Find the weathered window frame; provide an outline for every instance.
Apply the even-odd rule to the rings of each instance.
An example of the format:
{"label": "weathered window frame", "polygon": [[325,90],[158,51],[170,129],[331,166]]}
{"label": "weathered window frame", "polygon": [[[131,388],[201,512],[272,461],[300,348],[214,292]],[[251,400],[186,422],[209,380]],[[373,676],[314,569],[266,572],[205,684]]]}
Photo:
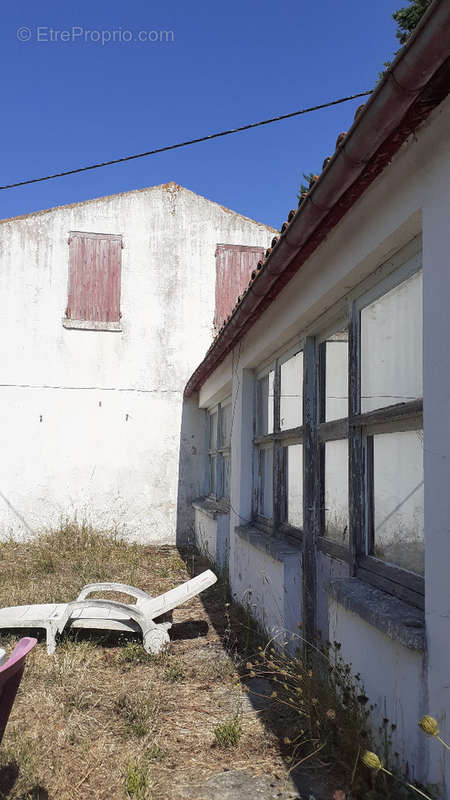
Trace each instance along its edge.
{"label": "weathered window frame", "polygon": [[320,550],[334,558],[350,563],[351,553],[350,527],[348,532],[349,542],[348,546],[339,543],[325,536],[325,451],[327,442],[349,440],[348,403],[347,405],[347,416],[326,421],[326,345],[331,335],[343,329],[348,327],[348,318],[342,316],[335,324],[317,337],[314,351],[317,362],[317,391],[318,395],[317,406],[318,419],[317,424],[318,469],[320,474],[319,483],[319,512],[317,545]]}
{"label": "weathered window frame", "polygon": [[[303,585],[304,627],[311,635],[315,629],[316,556],[318,551],[347,563],[350,574],[420,609],[424,608],[424,580],[422,576],[381,560],[371,554],[371,512],[374,506],[371,491],[371,436],[376,433],[417,429],[423,427],[423,400],[419,399],[396,404],[361,414],[360,390],[361,380],[360,368],[361,310],[422,269],[419,236],[367,278],[348,298],[347,311],[342,307],[340,314],[329,326],[316,327],[288,352],[271,359],[265,368],[255,374],[254,410],[253,521],[266,532],[291,538],[302,543],[304,580]],[[323,452],[326,441],[348,439],[349,546],[342,545],[323,536],[324,489]],[[348,327],[348,417],[326,421],[324,411],[324,374],[323,343],[331,332],[339,330]],[[303,350],[303,423],[300,428],[280,431],[280,371],[282,361],[299,350]],[[303,443],[303,530],[295,529],[283,521],[284,483],[283,447],[288,443]],[[270,519],[259,514],[259,452],[266,447],[273,447],[273,513]],[[259,436],[256,427],[258,409],[257,386],[259,380],[274,369],[273,416],[273,432]]]}
{"label": "weathered window frame", "polygon": [[262,458],[261,454],[263,450],[271,450],[273,458],[274,448],[275,412],[273,409],[273,432],[265,434],[258,433],[260,392],[260,383],[264,378],[269,376],[270,372],[274,371],[274,391],[272,402],[274,410],[275,382],[275,377],[277,372],[276,363],[272,361],[262,370],[255,375],[254,386],[254,435],[253,442],[254,446],[253,451],[254,455],[253,462],[253,510],[252,517],[262,528],[268,532],[272,532],[274,526],[273,522],[274,500],[272,493],[272,517],[267,517],[260,513],[260,509],[264,507],[264,483],[261,470]]}
{"label": "weathered window frame", "polygon": [[122,234],[115,234],[80,231],[70,231],[68,236],[69,256],[67,284],[67,299],[65,315],[62,319],[62,324],[64,328],[68,329],[98,331],[105,331],[122,332],[121,295],[122,267],[122,258],[120,258],[118,268],[118,282],[117,286],[118,296],[118,319],[114,320],[83,318],[72,318],[72,313],[70,307],[70,299],[73,288],[73,270],[77,268],[72,261],[72,251],[70,249],[74,239],[79,239],[115,242],[119,245],[120,252],[124,247]]}
{"label": "weathered window frame", "polygon": [[[303,351],[303,343],[298,343],[285,351],[263,369],[255,375],[254,408],[254,433],[253,442],[254,446],[253,487],[253,519],[266,531],[273,534],[281,533],[291,539],[302,541],[303,530],[287,522],[286,462],[285,449],[288,445],[303,444],[304,425],[288,429],[281,430],[280,417],[281,369],[283,364],[298,353]],[[273,370],[274,374],[273,389],[273,432],[265,434],[257,434],[258,407],[259,401],[258,390],[259,382]],[[261,461],[260,452],[265,449],[271,449],[273,461],[272,488],[272,518],[267,518],[260,513],[260,509],[263,504],[263,483],[260,469]],[[298,402],[302,405],[302,418],[304,413],[303,399]],[[304,382],[304,367],[303,369],[303,384]]]}
{"label": "weathered window frame", "polygon": [[361,310],[421,270],[421,253],[417,253],[366,292],[350,300],[349,307],[349,520],[352,574],[383,590],[419,608],[424,609],[424,580],[422,576],[376,558],[371,552],[373,541],[373,451],[372,438],[375,433],[394,432],[423,428],[423,398],[391,405],[372,411],[361,413]]}
{"label": "weathered window frame", "polygon": [[[231,453],[231,429],[230,432],[230,437],[227,442],[223,436],[223,426],[224,408],[231,406],[232,401],[231,396],[207,410],[207,415],[208,459],[207,496],[220,503],[229,503],[229,479],[228,482],[228,492],[226,492],[225,467],[225,462],[227,458],[230,465]],[[216,446],[211,448],[210,432],[211,416],[217,412],[217,423]],[[211,468],[210,466],[212,457],[216,459],[215,482],[215,491],[212,490],[210,477],[211,473]]]}

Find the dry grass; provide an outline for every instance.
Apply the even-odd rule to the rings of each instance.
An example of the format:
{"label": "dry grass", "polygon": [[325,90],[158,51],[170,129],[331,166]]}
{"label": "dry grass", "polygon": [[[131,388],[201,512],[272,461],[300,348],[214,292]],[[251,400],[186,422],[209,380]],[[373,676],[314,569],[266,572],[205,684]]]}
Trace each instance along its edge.
{"label": "dry grass", "polygon": [[[173,639],[169,652],[156,658],[146,655],[138,638],[71,633],[59,642],[55,656],[47,656],[43,636],[31,655],[0,751],[0,799],[21,800],[28,798],[62,800],[133,798],[137,800],[190,797],[182,787],[192,785],[213,772],[229,767],[258,770],[281,776],[287,774],[275,737],[266,730],[259,715],[247,709],[240,713],[242,695],[234,663],[223,647],[223,638],[230,635],[224,608],[224,592],[219,585],[207,591],[207,613],[200,597],[174,611]],[[68,525],[31,543],[0,543],[1,605],[73,600],[83,585],[98,579],[130,583],[157,595],[189,577],[183,559],[175,549],[129,545],[109,535],[100,535],[82,526]],[[243,732],[237,746],[228,750],[217,745],[215,729],[238,713]],[[10,651],[18,636],[1,636],[0,645]],[[188,564],[199,572],[201,566]]]}

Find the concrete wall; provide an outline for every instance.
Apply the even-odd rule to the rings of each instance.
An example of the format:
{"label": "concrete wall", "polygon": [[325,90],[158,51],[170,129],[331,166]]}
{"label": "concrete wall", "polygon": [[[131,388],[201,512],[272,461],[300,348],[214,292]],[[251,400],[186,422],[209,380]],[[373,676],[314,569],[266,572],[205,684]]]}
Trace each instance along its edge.
{"label": "concrete wall", "polygon": [[[422,712],[437,717],[444,740],[450,740],[450,609],[448,583],[450,556],[450,318],[447,299],[450,294],[450,135],[450,99],[445,100],[416,135],[403,146],[390,165],[360,199],[236,347],[232,363],[222,364],[202,387],[198,402],[205,409],[231,379],[235,414],[232,435],[230,541],[230,584],[239,598],[250,591],[257,618],[270,622],[282,618],[278,610],[283,598],[291,608],[299,601],[299,587],[282,576],[282,570],[262,543],[255,555],[255,542],[244,538],[237,528],[250,522],[252,510],[253,417],[254,375],[277,356],[299,344],[305,334],[322,336],[346,318],[349,297],[358,295],[362,281],[370,289],[391,273],[398,263],[396,256],[401,250],[405,259],[421,258],[423,269],[423,334],[425,587],[426,647],[411,649],[407,641],[395,643],[374,617],[371,621],[327,596],[330,579],[348,580],[348,564],[320,555],[318,561],[318,622],[324,633],[342,641],[342,657],[362,674],[368,696],[399,725],[393,739],[401,760],[408,763],[411,773],[448,787],[442,797],[450,796],[450,758],[438,743],[423,736],[416,725]],[[387,504],[394,465],[388,470],[379,467],[378,484]],[[410,383],[406,360],[396,366],[405,377],[405,394],[416,396],[418,388]],[[417,355],[421,350],[420,309],[415,310],[417,326],[411,333]],[[417,494],[403,509],[408,524],[417,517]],[[407,464],[402,478],[406,494],[418,479]],[[276,602],[265,596],[267,576],[276,588]],[[372,394],[387,393],[375,385]]]}
{"label": "concrete wall", "polygon": [[[0,345],[0,401],[2,462],[0,466],[0,536],[24,537],[76,514],[100,527],[114,527],[132,538],[150,542],[175,542],[176,532],[182,537],[194,522],[190,501],[203,490],[203,418],[194,403],[183,406],[182,393],[188,378],[210,345],[213,327],[215,280],[215,250],[218,242],[266,247],[274,232],[172,183],[158,187],[97,199],[1,222],[0,227],[0,291],[2,299],[2,335]],[[61,325],[67,303],[68,273],[68,235],[71,230],[118,234],[123,236],[121,296],[122,328],[121,332],[66,329]]]}

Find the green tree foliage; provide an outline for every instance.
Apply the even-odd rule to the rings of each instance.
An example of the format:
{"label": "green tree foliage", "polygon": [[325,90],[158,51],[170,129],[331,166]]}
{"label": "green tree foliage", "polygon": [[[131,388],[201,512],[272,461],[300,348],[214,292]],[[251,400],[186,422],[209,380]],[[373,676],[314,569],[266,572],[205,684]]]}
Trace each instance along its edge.
{"label": "green tree foliage", "polygon": [[[414,31],[423,15],[433,0],[408,0],[409,5],[398,10],[392,14],[393,19],[397,25],[396,36],[402,46],[406,43],[410,35]],[[312,180],[314,177],[313,173],[303,173],[303,177],[307,183],[301,183],[297,198],[300,202],[303,194],[308,193]],[[379,75],[379,81],[381,81],[391,64],[391,60],[383,63],[385,68]],[[400,51],[395,51],[394,58],[398,53]]]}
{"label": "green tree foliage", "polygon": [[[414,31],[423,15],[433,0],[408,0],[409,5],[394,12],[392,16],[397,25],[396,36],[402,46],[406,43],[410,35]],[[390,60],[384,63],[385,70],[378,75],[381,81],[392,62]],[[395,57],[399,51],[396,51],[394,54]]]}
{"label": "green tree foliage", "polygon": [[298,194],[297,193],[297,198],[300,202],[302,195],[308,192],[314,180],[315,176],[313,172],[308,173],[303,173],[303,178],[306,183],[301,183]]}
{"label": "green tree foliage", "polygon": [[409,0],[409,6],[400,9],[392,14],[393,18],[397,25],[396,36],[402,46],[407,40],[418,24],[421,18],[431,3],[431,0]]}

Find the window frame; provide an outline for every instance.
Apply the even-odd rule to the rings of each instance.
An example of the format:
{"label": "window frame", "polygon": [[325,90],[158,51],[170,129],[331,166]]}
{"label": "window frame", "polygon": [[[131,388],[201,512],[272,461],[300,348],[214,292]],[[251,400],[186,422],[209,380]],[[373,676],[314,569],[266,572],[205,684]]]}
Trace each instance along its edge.
{"label": "window frame", "polygon": [[[230,501],[230,494],[229,490],[227,495],[224,494],[226,484],[225,479],[225,472],[224,459],[228,458],[230,461],[230,473],[231,471],[231,438],[232,420],[230,428],[230,436],[228,441],[223,441],[223,410],[232,404],[232,398],[229,396],[221,402],[207,409],[207,444],[208,460],[207,483],[207,496],[216,502],[223,504],[229,505]],[[217,421],[216,444],[215,448],[210,447],[211,416],[217,412]],[[210,480],[211,468],[211,458],[216,458],[216,472],[215,476],[216,486],[216,491],[212,493]],[[228,491],[229,489],[229,479],[228,481]]]}
{"label": "window frame", "polygon": [[361,311],[369,305],[422,270],[421,252],[418,252],[366,291],[350,301],[349,306],[349,502],[349,528],[352,551],[351,567],[353,575],[419,608],[424,610],[424,577],[404,568],[379,559],[371,553],[373,542],[373,435],[384,432],[400,432],[406,430],[423,429],[423,398],[388,405],[376,410],[361,413]]}
{"label": "window frame", "polygon": [[118,320],[110,320],[78,319],[69,317],[68,313],[72,288],[72,283],[73,277],[72,273],[73,267],[70,249],[74,237],[96,240],[118,241],[120,252],[124,249],[123,237],[122,234],[101,233],[85,231],[77,231],[71,230],[68,235],[69,256],[68,263],[66,303],[65,314],[62,320],[63,327],[67,329],[72,329],[98,331],[111,331],[122,332],[122,326],[121,297],[122,279],[122,256],[120,260],[118,274],[118,293],[119,315]]}
{"label": "window frame", "polygon": [[[273,357],[254,375],[253,490],[252,519],[259,528],[273,535],[281,535],[302,545],[305,579],[303,584],[304,628],[311,634],[315,629],[316,554],[321,552],[348,564],[350,574],[420,609],[424,609],[424,577],[404,568],[381,560],[372,554],[373,474],[372,436],[376,433],[423,429],[423,398],[397,403],[361,414],[361,310],[422,270],[421,236],[417,236],[364,279],[328,317],[333,322],[318,319],[302,337],[298,336],[295,345]],[[342,545],[324,536],[324,466],[323,451],[327,441],[348,440],[348,511],[349,545]],[[325,373],[324,344],[329,336],[345,327],[348,331],[348,416],[337,419],[325,420]],[[303,354],[303,425],[297,428],[280,431],[280,369],[283,362],[302,349]],[[289,442],[303,444],[303,526],[301,530],[287,524],[283,518],[283,491],[285,484],[283,457],[283,448]],[[273,447],[273,513],[270,519],[258,513],[259,471],[259,451],[265,447]],[[274,369],[273,416],[273,433],[257,434],[258,404],[258,381]]]}
{"label": "window frame", "polygon": [[[349,336],[349,330],[348,317],[342,317],[317,337],[318,383],[317,387],[318,397],[318,419],[317,424],[318,454],[319,486],[320,495],[317,545],[320,551],[349,564],[351,560],[351,543],[350,524],[348,528],[348,546],[339,543],[325,536],[325,451],[327,442],[347,440],[349,447],[349,407],[347,402],[347,416],[326,421],[326,346],[330,336],[346,328]],[[349,366],[347,366],[347,377],[349,373]],[[350,348],[348,337],[348,353]],[[348,494],[348,506],[350,504]]]}
{"label": "window frame", "polygon": [[[303,340],[300,340],[268,363],[265,368],[255,373],[254,388],[254,425],[253,448],[254,455],[252,519],[267,532],[274,534],[280,533],[298,542],[302,541],[303,529],[293,525],[287,521],[287,503],[286,480],[287,476],[285,448],[291,445],[299,444],[303,445],[304,425],[282,430],[280,418],[281,392],[281,366],[299,353],[303,353],[302,388],[304,384],[304,355]],[[259,382],[272,371],[274,372],[273,391],[273,432],[259,435],[257,428],[259,417]],[[263,501],[263,486],[260,469],[260,454],[263,449],[272,449],[273,455],[272,486],[272,517],[266,517],[259,512]],[[299,402],[302,410],[302,422],[304,411],[303,396]]]}
{"label": "window frame", "polygon": [[[253,487],[252,510],[252,517],[266,532],[272,532],[274,525],[273,521],[274,511],[274,498],[272,490],[272,517],[266,517],[260,513],[260,508],[264,506],[264,493],[263,482],[261,478],[261,450],[266,449],[271,449],[273,461],[272,477],[275,473],[274,448],[275,418],[275,407],[274,403],[275,391],[276,361],[271,361],[261,370],[256,373],[254,377],[254,404],[253,423],[254,427],[253,436]],[[262,434],[258,433],[259,419],[260,382],[273,371],[274,373],[274,384],[272,406],[273,431],[270,433]]]}

